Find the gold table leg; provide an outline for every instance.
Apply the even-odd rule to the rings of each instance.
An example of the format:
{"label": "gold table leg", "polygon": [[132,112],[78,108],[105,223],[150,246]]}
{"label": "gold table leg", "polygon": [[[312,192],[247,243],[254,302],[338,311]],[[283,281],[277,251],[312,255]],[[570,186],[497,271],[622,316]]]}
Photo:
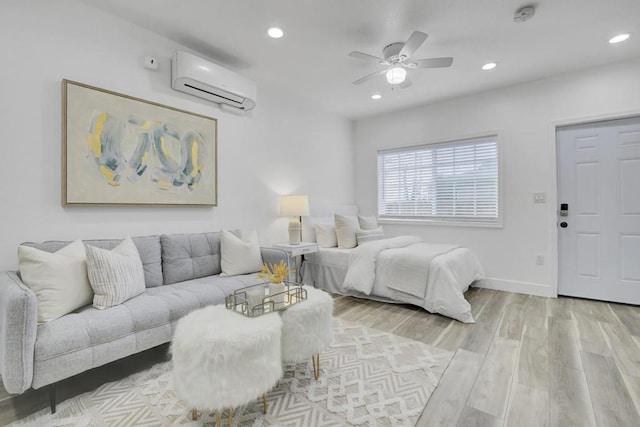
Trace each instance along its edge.
{"label": "gold table leg", "polygon": [[265,414],[267,413],[268,405],[267,399],[267,395],[265,392],[263,395],[263,414]]}
{"label": "gold table leg", "polygon": [[314,374],[315,379],[318,380],[318,379],[320,375],[320,363],[319,352],[318,354],[312,355],[312,359]]}
{"label": "gold table leg", "polygon": [[193,421],[197,420],[198,416],[197,414],[197,410],[195,408],[193,409],[192,409],[191,413],[191,417]]}
{"label": "gold table leg", "polygon": [[312,355],[312,362],[314,377],[316,376],[316,364],[315,355]]}
{"label": "gold table leg", "polygon": [[216,427],[221,427],[221,410],[219,409],[217,410],[216,411]]}
{"label": "gold table leg", "polygon": [[228,423],[228,427],[231,427],[232,423],[233,412],[233,408],[230,408],[229,411]]}

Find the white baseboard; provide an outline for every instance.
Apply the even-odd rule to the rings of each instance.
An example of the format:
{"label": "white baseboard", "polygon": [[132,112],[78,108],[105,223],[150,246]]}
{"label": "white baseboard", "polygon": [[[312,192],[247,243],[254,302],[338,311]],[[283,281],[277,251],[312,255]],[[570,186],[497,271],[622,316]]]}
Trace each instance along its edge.
{"label": "white baseboard", "polygon": [[492,278],[487,278],[477,281],[472,285],[475,287],[525,294],[533,295],[537,296],[555,298],[557,297],[557,291],[548,285],[537,283],[514,281]]}

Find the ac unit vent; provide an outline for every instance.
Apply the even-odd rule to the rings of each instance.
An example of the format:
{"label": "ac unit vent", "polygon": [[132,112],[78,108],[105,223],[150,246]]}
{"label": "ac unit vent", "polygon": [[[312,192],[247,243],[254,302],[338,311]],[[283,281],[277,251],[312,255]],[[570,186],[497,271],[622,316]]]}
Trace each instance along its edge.
{"label": "ac unit vent", "polygon": [[[232,102],[235,104],[241,104],[245,100],[242,98],[233,96],[232,94],[229,94],[224,91],[219,89],[217,93],[212,92],[186,83],[185,82],[184,86],[195,90],[200,91],[205,93],[219,98],[222,100]],[[224,93],[227,96],[223,96]]]}
{"label": "ac unit vent", "polygon": [[228,105],[243,111],[249,111],[255,107],[256,89],[255,83],[228,69],[199,57],[185,52],[176,52],[172,61],[172,88],[223,105]]}

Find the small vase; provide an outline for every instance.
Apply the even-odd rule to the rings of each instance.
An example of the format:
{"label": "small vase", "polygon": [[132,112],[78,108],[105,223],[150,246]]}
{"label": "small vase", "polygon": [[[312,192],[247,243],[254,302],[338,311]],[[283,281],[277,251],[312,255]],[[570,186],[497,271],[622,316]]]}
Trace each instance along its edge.
{"label": "small vase", "polygon": [[284,304],[284,296],[283,292],[285,291],[285,286],[283,282],[276,283],[269,283],[269,294],[272,295],[271,298],[277,308]]}
{"label": "small vase", "polygon": [[253,312],[253,308],[256,307],[261,306],[263,302],[263,298],[265,297],[265,292],[263,286],[257,286],[247,290],[247,298],[248,308],[250,312]]}

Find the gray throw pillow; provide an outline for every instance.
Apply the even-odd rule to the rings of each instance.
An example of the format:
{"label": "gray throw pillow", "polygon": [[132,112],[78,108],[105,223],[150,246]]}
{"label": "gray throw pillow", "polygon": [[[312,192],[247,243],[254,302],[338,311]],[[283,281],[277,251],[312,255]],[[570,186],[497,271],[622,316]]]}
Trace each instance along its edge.
{"label": "gray throw pillow", "polygon": [[87,270],[89,281],[94,292],[93,304],[95,308],[102,309],[117,305],[133,297],[145,292],[144,269],[137,249],[131,238],[127,237],[117,246],[111,250],[102,249],[88,245],[86,246],[87,262]]}

